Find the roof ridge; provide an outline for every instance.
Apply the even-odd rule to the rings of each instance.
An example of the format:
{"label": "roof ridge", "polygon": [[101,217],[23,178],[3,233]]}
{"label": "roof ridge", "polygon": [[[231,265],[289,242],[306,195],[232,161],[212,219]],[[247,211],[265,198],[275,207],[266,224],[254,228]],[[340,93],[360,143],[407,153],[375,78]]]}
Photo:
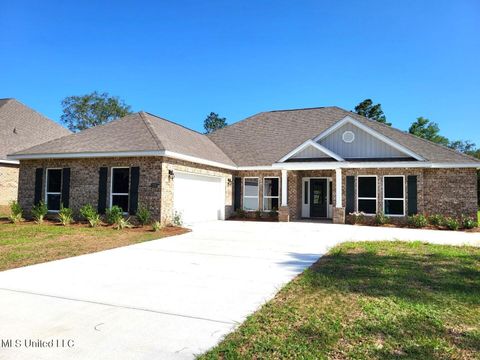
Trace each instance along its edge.
{"label": "roof ridge", "polygon": [[146,114],[154,117],[159,119],[170,123],[181,127],[187,130],[201,135],[206,135],[200,132],[187,127],[186,126],[173,121],[159,116],[148,112],[142,111],[142,112]]}
{"label": "roof ridge", "polygon": [[[478,159],[474,157],[464,153],[458,151],[448,147],[420,137],[413,134],[407,131],[403,131],[395,127],[391,126],[385,124],[372,119],[370,119],[364,116],[338,107],[340,109],[344,111],[348,112],[366,119],[366,120],[375,122],[386,128],[388,128],[393,130],[404,135],[417,139],[421,141],[440,148],[444,150],[447,150],[457,155],[460,155],[471,160],[479,161]],[[414,150],[409,149],[412,151]]]}
{"label": "roof ridge", "polygon": [[163,145],[160,139],[155,132],[151,123],[147,118],[145,115],[146,113],[143,111],[137,112],[144,123],[152,137],[156,143],[159,151],[163,149]]}
{"label": "roof ridge", "polygon": [[333,106],[322,106],[318,107],[313,107],[297,108],[289,109],[271,110],[265,112],[279,112],[296,111],[309,110],[322,109],[330,107],[335,107]]}

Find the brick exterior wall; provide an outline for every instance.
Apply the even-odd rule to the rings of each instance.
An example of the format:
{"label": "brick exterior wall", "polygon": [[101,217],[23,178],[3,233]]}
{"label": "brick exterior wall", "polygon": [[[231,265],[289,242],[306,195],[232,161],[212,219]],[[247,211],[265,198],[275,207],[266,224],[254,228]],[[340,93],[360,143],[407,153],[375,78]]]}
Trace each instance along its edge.
{"label": "brick exterior wall", "polygon": [[0,164],[0,206],[4,209],[8,208],[9,203],[12,201],[17,200],[18,185],[19,173],[19,166],[12,164]]}

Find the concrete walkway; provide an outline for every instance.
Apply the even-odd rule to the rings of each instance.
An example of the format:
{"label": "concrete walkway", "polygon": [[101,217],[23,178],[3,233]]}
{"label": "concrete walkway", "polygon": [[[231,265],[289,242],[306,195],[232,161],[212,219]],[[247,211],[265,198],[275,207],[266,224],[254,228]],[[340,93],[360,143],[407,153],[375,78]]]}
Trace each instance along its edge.
{"label": "concrete walkway", "polygon": [[[212,347],[281,288],[286,283],[314,262],[331,247],[345,240],[417,240],[456,245],[467,244],[480,246],[480,234],[455,232],[366,227],[311,223],[210,222],[196,225],[191,233],[97,253],[6,271],[0,273],[0,340],[21,340],[22,346],[18,348],[0,347],[0,359],[190,359]],[[68,347],[68,342],[60,343],[66,347],[40,348],[24,348],[24,339],[50,341],[73,340],[73,347]]]}

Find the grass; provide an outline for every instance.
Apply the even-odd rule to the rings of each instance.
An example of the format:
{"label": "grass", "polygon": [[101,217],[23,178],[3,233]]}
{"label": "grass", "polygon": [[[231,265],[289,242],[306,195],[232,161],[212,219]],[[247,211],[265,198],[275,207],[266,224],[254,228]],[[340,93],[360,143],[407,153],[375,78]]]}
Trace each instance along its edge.
{"label": "grass", "polygon": [[150,227],[119,230],[115,230],[111,227],[103,226],[95,228],[90,228],[85,225],[73,225],[64,227],[58,224],[47,223],[40,225],[30,222],[16,225],[0,221],[0,271],[28,265],[90,253],[137,243],[183,233],[187,231],[181,228],[167,227],[158,232],[151,231]]}
{"label": "grass", "polygon": [[471,247],[457,247],[397,242],[366,242],[362,243],[345,243],[334,248],[314,265],[283,288],[276,297],[251,316],[234,332],[226,337],[219,345],[200,357],[200,359],[424,359],[478,359],[480,351],[480,249]]}

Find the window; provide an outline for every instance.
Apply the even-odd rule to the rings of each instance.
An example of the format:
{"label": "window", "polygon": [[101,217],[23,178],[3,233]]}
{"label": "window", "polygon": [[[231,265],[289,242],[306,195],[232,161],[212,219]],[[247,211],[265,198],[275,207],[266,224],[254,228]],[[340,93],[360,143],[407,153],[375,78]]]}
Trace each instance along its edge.
{"label": "window", "polygon": [[279,210],[279,178],[264,178],[263,195],[263,209],[266,211]]}
{"label": "window", "polygon": [[254,211],[258,210],[259,204],[259,191],[258,178],[244,178],[243,206],[243,209],[247,211]]}
{"label": "window", "polygon": [[375,215],[377,211],[377,176],[358,176],[357,181],[357,210],[366,214]]}
{"label": "window", "polygon": [[123,212],[126,213],[128,212],[129,202],[129,182],[130,168],[112,168],[111,183],[111,207],[116,205],[122,208]]}
{"label": "window", "polygon": [[384,193],[384,212],[386,215],[397,216],[405,216],[405,180],[404,176],[386,176],[383,178],[384,186],[383,185]]}
{"label": "window", "polygon": [[46,204],[49,211],[53,212],[57,212],[60,210],[61,200],[62,172],[62,169],[46,169]]}

